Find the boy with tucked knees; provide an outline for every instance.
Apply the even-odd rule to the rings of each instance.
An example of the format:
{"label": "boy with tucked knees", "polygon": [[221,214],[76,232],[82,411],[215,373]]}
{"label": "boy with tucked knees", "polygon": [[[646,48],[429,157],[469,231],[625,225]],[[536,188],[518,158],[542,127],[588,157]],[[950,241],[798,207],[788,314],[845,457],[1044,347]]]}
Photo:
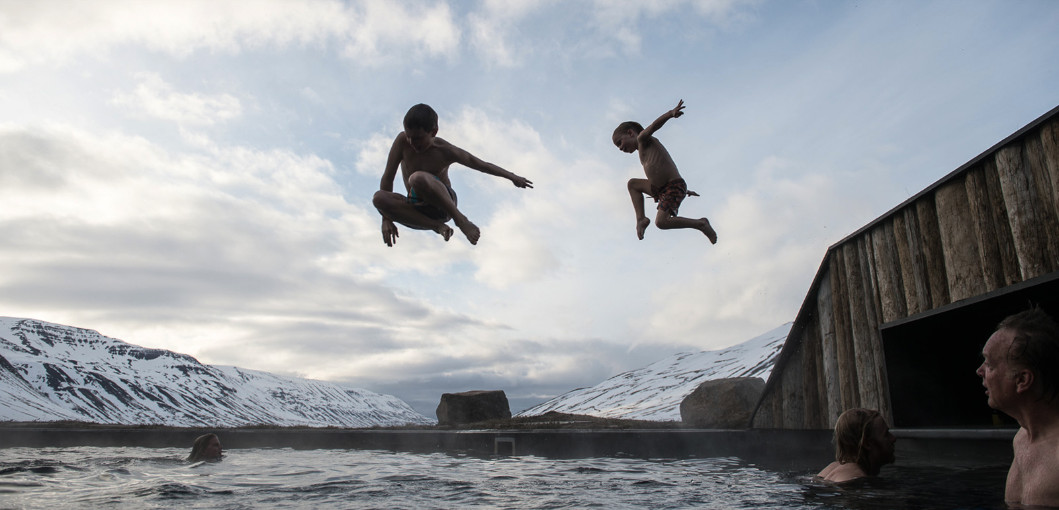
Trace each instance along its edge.
{"label": "boy with tucked knees", "polygon": [[[382,232],[384,243],[392,248],[398,236],[396,222],[413,229],[435,231],[447,241],[454,232],[446,223],[451,219],[472,245],[478,242],[481,230],[457,208],[457,196],[450,183],[448,169],[451,164],[458,163],[484,173],[509,179],[518,188],[532,188],[532,182],[500,167],[482,160],[436,136],[438,129],[438,115],[429,105],[419,104],[409,109],[403,121],[404,130],[397,135],[391,147],[380,186],[373,198],[373,204],[382,216]],[[407,192],[407,196],[393,192],[393,182],[399,166]]]}

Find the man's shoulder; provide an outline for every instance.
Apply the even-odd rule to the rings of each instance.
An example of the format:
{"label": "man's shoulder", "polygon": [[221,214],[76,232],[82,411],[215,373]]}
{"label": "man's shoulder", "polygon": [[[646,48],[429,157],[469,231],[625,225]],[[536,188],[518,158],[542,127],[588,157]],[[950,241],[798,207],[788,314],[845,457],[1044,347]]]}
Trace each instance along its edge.
{"label": "man's shoulder", "polygon": [[1020,427],[1015,434],[1012,441],[1013,445],[1016,449],[1020,447],[1028,444],[1029,440],[1028,432],[1024,427]]}

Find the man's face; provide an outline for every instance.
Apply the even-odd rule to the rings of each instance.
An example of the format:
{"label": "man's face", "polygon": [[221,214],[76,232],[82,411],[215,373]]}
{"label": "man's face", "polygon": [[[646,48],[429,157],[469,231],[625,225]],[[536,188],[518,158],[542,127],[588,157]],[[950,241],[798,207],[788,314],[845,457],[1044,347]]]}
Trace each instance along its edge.
{"label": "man's face", "polygon": [[1003,411],[1016,393],[1015,373],[1008,359],[1008,351],[1014,338],[1014,331],[1003,329],[997,331],[989,338],[982,351],[984,361],[976,372],[982,379],[988,399],[988,405],[992,408]]}

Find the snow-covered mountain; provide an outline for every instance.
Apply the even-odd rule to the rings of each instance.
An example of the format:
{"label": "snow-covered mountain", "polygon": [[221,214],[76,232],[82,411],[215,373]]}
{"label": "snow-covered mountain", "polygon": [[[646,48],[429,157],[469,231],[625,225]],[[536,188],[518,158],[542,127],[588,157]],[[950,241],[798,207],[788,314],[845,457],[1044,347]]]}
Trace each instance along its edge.
{"label": "snow-covered mountain", "polygon": [[767,380],[793,323],[788,323],[762,335],[723,350],[678,354],[640,369],[617,375],[593,387],[577,389],[520,412],[516,416],[536,416],[552,411],[609,418],[667,421],[681,420],[679,408],[681,401],[704,381],[732,377],[758,377]]}
{"label": "snow-covered mountain", "polygon": [[27,319],[0,317],[0,421],[49,421],[70,420],[95,423],[219,427],[253,425],[362,427],[436,423],[395,397],[326,382],[282,376],[234,367],[203,365],[190,356],[165,350],[143,348],[101,335],[94,331]]}

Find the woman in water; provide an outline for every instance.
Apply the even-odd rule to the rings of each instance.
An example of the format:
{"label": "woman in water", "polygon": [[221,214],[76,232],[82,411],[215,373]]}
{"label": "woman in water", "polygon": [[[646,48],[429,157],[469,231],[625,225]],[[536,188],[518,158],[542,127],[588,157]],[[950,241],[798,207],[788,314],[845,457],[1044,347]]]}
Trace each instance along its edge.
{"label": "woman in water", "polygon": [[836,482],[844,482],[869,476],[876,476],[883,465],[895,462],[894,447],[897,438],[889,432],[889,427],[878,411],[860,408],[854,408],[846,411],[840,416],[835,426],[834,439],[836,450],[836,460],[823,469],[817,476],[825,481]]}
{"label": "woman in water", "polygon": [[212,461],[219,461],[222,456],[222,448],[218,436],[212,432],[198,437],[194,442],[192,450],[190,454],[187,458],[187,462]]}

